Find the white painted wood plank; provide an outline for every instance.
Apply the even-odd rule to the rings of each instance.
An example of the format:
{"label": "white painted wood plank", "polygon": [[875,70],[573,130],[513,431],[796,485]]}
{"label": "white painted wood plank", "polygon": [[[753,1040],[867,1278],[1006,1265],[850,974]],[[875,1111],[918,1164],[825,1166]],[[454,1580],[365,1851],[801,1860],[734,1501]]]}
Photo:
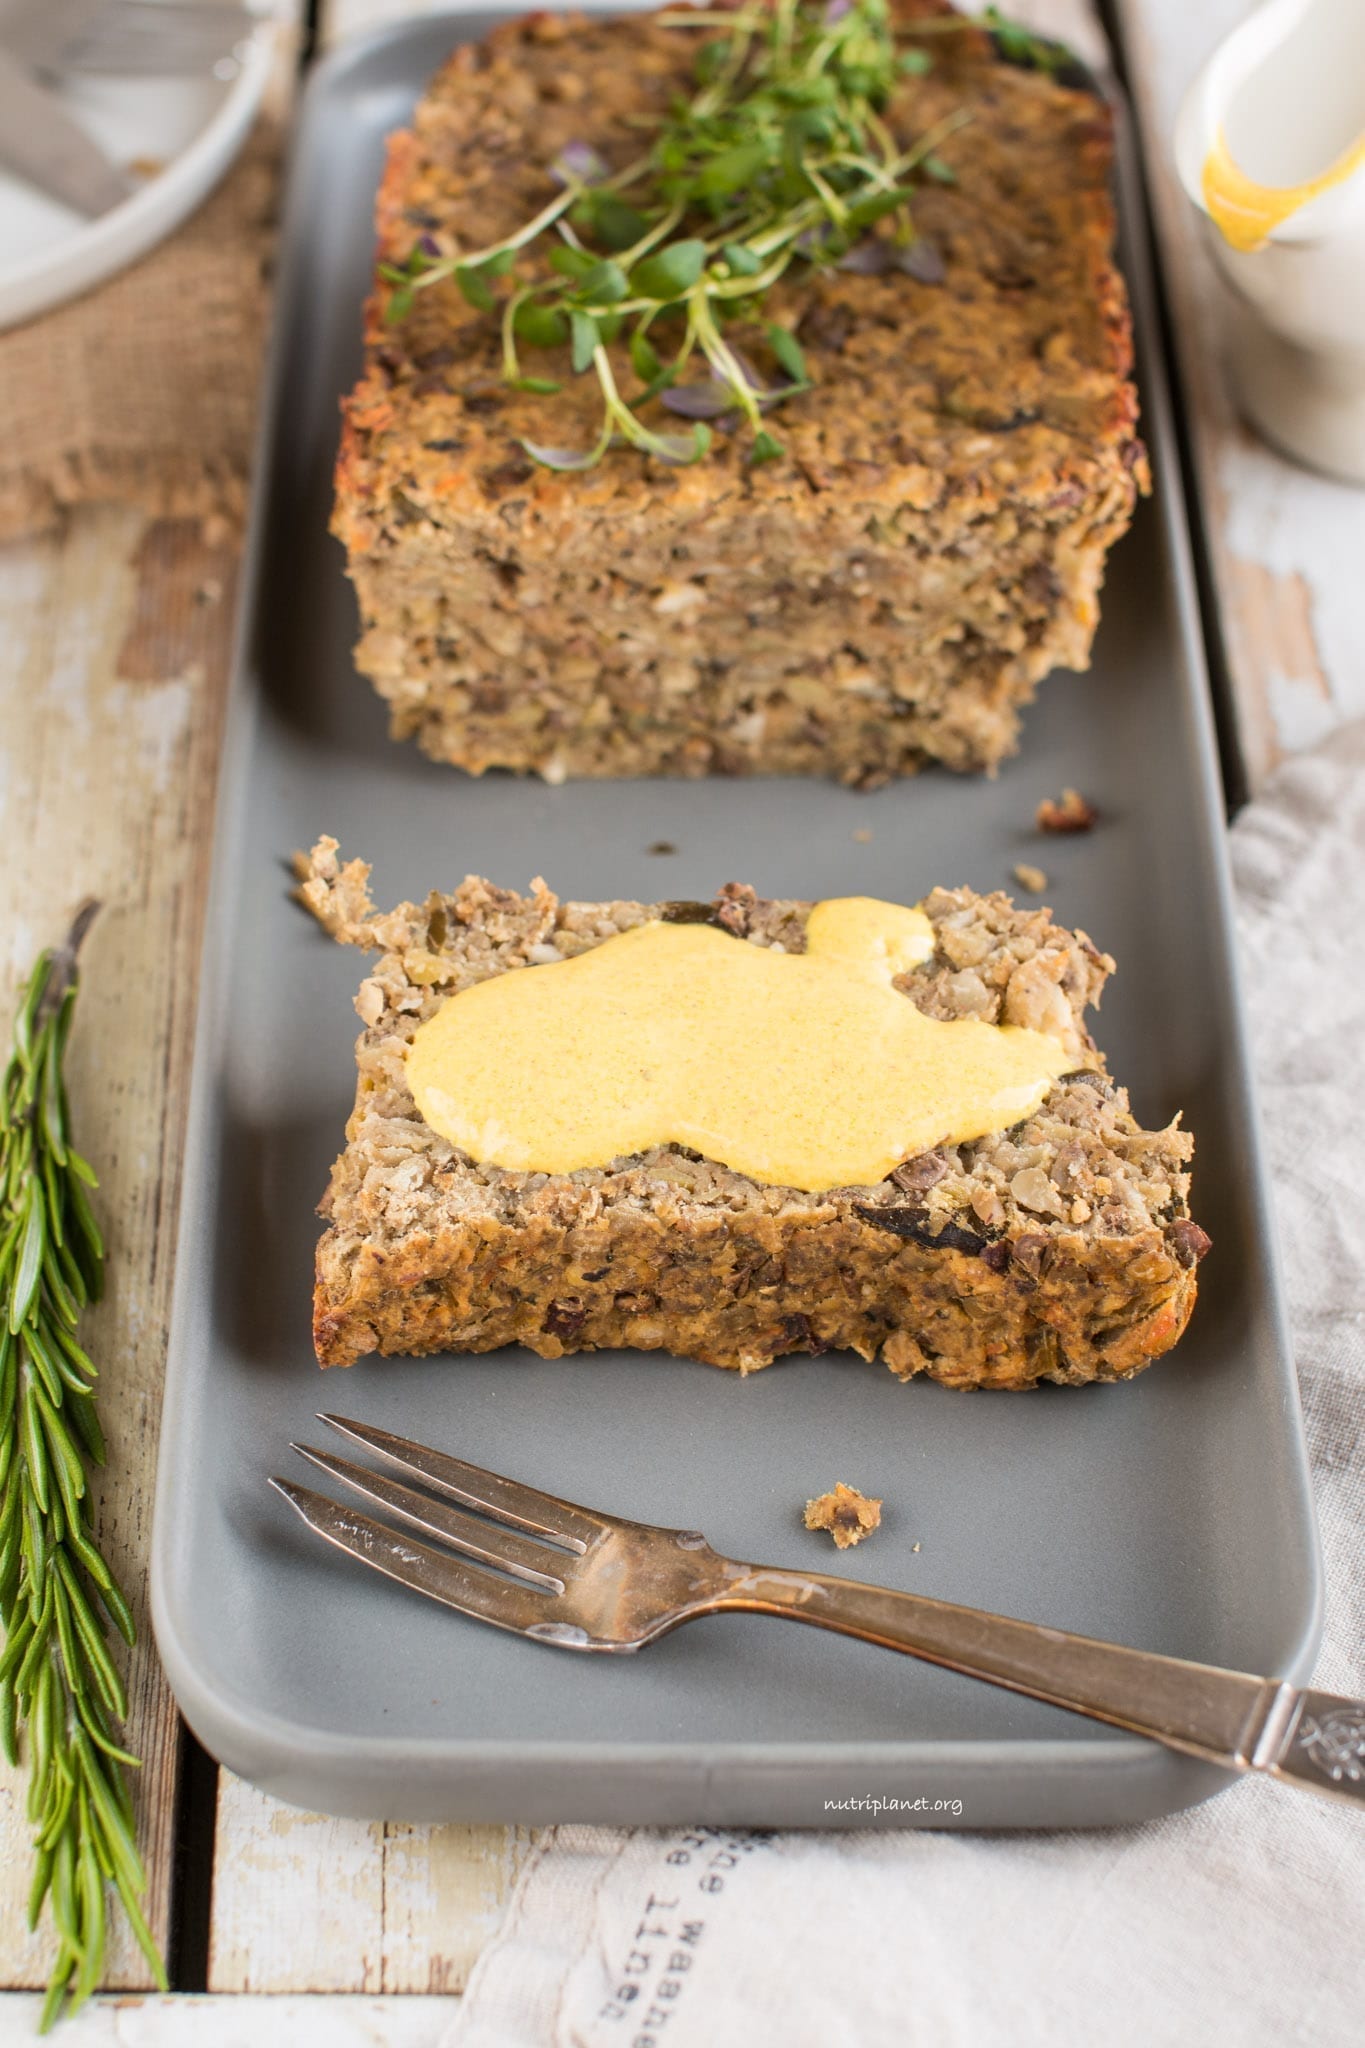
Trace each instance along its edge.
{"label": "white painted wood plank", "polygon": [[[233,1996],[166,1997],[125,1995],[95,1999],[60,2032],[61,2048],[185,2048],[188,2042],[195,2048],[436,2048],[459,2007],[456,1998]],[[0,2048],[31,2048],[40,2005],[37,1996],[0,1995]]]}
{"label": "white painted wood plank", "polygon": [[[111,1454],[94,1488],[98,1531],[138,1619],[139,1645],[125,1665],[130,1691],[129,1744],[145,1761],[136,1781],[152,1925],[163,1942],[168,1931],[178,1722],[151,1641],[144,1594],[156,1445],[206,849],[233,571],[231,550],[206,546],[194,526],[146,523],[141,514],[110,508],[74,516],[64,535],[0,549],[0,818],[6,885],[0,905],[0,997],[7,1017],[15,987],[40,947],[59,939],[80,896],[94,892],[106,905],[91,934],[69,1072],[78,1139],[102,1178],[96,1205],[109,1245],[109,1292],[81,1334],[101,1368],[100,1403]],[[24,1776],[0,1770],[0,1986],[41,1985],[51,1949],[47,1924],[29,1939],[22,1921],[31,1860],[22,1804]],[[107,1982],[145,1985],[147,1967],[115,1919]]]}
{"label": "white painted wood plank", "polygon": [[208,1988],[220,1992],[452,1992],[462,1990],[479,1950],[495,1929],[532,1835],[526,1830],[497,1827],[423,1827],[338,1820],[296,1811],[224,1771],[220,1779]]}
{"label": "white painted wood plank", "polygon": [[535,1831],[525,1828],[440,1826],[433,1828],[389,1824],[384,1832],[383,1990],[393,1992],[445,1993],[463,1991],[478,1955],[499,1925],[514,1883],[535,1839]]}
{"label": "white painted wood plank", "polygon": [[208,1983],[211,1990],[242,1992],[304,1990],[324,1992],[377,1992],[383,1989],[384,1868],[382,1826],[326,1818],[293,1810],[224,1770],[219,1783]]}

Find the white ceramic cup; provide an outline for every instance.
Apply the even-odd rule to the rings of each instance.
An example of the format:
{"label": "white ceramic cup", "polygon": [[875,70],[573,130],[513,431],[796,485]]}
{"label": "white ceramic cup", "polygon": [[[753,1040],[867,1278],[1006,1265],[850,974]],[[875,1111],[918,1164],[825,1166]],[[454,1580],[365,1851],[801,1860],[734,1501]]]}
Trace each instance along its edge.
{"label": "white ceramic cup", "polygon": [[1233,301],[1229,332],[1231,367],[1242,408],[1265,437],[1292,457],[1344,480],[1365,484],[1365,168],[1291,213],[1253,250],[1234,249],[1209,215],[1203,188],[1204,163],[1220,130],[1241,167],[1266,185],[1287,187],[1317,175],[1341,158],[1365,129],[1365,0],[1268,0],[1224,40],[1191,86],[1176,121],[1176,167]]}

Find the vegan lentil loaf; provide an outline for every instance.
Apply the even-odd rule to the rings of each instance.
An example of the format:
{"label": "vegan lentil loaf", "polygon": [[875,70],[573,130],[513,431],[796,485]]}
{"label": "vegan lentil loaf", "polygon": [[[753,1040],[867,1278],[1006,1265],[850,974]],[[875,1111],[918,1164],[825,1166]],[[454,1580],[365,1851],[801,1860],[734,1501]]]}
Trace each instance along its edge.
{"label": "vegan lentil loaf", "polygon": [[708,919],[742,943],[803,951],[809,903],[766,900],[733,883],[708,904],[563,903],[539,880],[525,896],[471,877],[453,892],[376,913],[362,861],[341,862],[335,841],[324,837],[299,864],[301,899],[336,939],[380,954],[355,999],[361,1023],[356,1101],[321,1210],[328,1224],[317,1251],[314,1332],[320,1362],[346,1365],[367,1354],[484,1351],[519,1343],[545,1357],[609,1347],[668,1351],[749,1373],[785,1353],[848,1347],[905,1379],[921,1373],[957,1388],[1125,1379],[1174,1345],[1191,1314],[1206,1236],[1188,1214],[1190,1137],[1178,1127],[1143,1130],[1094,1046],[1083,1020],[1114,964],[1083,935],[1056,926],[1047,910],[1017,908],[1003,895],[936,888],[921,905],[935,929],[934,954],[895,983],[927,1016],[1022,1024],[1054,1035],[1075,1061],[1032,1116],[1004,1133],[906,1160],[883,1182],[813,1194],[759,1183],[671,1144],[597,1168],[552,1175],[475,1164],[421,1120],[405,1077],[405,1054],[419,1025],[450,995],[488,977],[571,957],[649,919]]}
{"label": "vegan lentil loaf", "polygon": [[[468,306],[450,281],[419,294],[406,318],[385,324],[392,283],[379,281],[367,306],[364,372],[345,405],[333,528],[345,546],[363,625],[356,662],[390,706],[392,733],[476,774],[500,766],[546,777],[810,773],[870,787],[935,760],[958,770],[991,769],[1016,748],[1021,709],[1049,669],[1088,666],[1105,560],[1145,486],[1124,286],[1112,260],[1111,115],[1085,87],[1003,61],[992,38],[974,29],[922,39],[933,69],[898,83],[886,122],[904,144],[959,112],[969,118],[939,146],[956,182],[926,183],[914,200],[919,276],[794,265],[770,291],[755,328],[731,330],[762,376],[780,377],[762,323],[777,321],[797,334],[813,386],[774,415],[786,453],[755,466],[746,436],[718,431],[704,460],[675,468],[621,446],[582,474],[538,467],[522,438],[585,449],[595,440],[601,399],[593,376],[570,376],[566,349],[536,350],[523,367],[563,381],[553,398],[512,390],[503,380],[498,315]],[[549,167],[563,149],[588,144],[616,170],[689,83],[698,38],[648,15],[609,21],[539,13],[456,50],[390,148],[376,208],[380,259],[401,267],[417,244],[445,255],[492,245],[534,215],[556,191]],[[898,34],[951,11],[942,0],[893,0]],[[624,396],[640,388],[623,357],[615,369]],[[641,417],[666,427],[658,398]]]}

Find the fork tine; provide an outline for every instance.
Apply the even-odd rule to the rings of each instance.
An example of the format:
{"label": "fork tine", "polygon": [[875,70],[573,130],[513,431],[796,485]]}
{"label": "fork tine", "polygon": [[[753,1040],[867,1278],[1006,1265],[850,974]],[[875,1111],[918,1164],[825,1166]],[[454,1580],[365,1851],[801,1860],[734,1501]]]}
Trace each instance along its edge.
{"label": "fork tine", "polygon": [[492,1525],[349,1460],[319,1452],[295,1442],[290,1447],[315,1466],[414,1527],[440,1539],[473,1558],[558,1593],[564,1592],[564,1581],[552,1569],[557,1558],[567,1568],[570,1559],[540,1542],[528,1540],[503,1526]]}
{"label": "fork tine", "polygon": [[501,1628],[572,1648],[592,1647],[584,1631],[555,1621],[556,1599],[539,1588],[498,1577],[444,1550],[437,1550],[405,1537],[346,1505],[273,1475],[268,1482],[314,1531],[336,1547],[387,1576],[458,1611]]}
{"label": "fork tine", "polygon": [[613,1518],[584,1508],[371,1425],[322,1412],[317,1419],[406,1472],[417,1475],[455,1501],[502,1522],[551,1539],[582,1553],[607,1530],[620,1525]]}

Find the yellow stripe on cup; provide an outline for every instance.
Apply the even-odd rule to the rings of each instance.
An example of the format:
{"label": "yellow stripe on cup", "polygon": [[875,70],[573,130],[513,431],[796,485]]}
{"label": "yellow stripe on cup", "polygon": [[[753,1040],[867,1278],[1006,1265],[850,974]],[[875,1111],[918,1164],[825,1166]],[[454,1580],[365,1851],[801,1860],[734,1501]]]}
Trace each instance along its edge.
{"label": "yellow stripe on cup", "polygon": [[1288,186],[1264,185],[1251,178],[1232,157],[1221,127],[1202,167],[1202,192],[1207,211],[1231,247],[1244,253],[1260,248],[1273,230],[1314,199],[1344,181],[1365,164],[1365,134],[1318,177]]}

